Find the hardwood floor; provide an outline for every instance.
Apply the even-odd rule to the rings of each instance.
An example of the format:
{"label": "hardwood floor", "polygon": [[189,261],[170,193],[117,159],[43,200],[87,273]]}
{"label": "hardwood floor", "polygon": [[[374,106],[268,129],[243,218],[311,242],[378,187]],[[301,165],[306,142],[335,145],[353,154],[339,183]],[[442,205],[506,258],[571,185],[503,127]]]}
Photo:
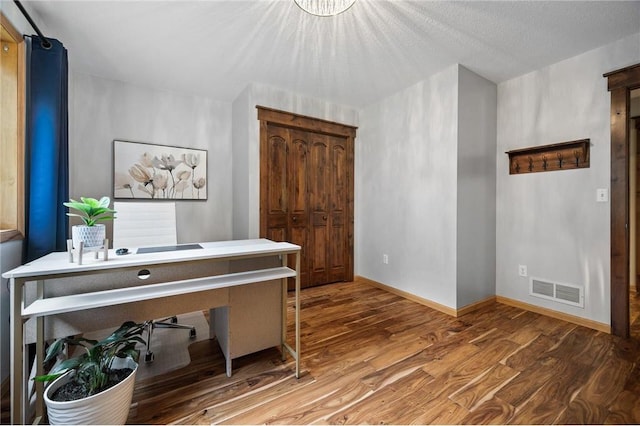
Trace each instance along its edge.
{"label": "hardwood floor", "polygon": [[128,422],[136,424],[217,424],[362,424],[366,423],[389,424],[569,424],[640,423],[640,295],[632,294],[632,339],[623,339],[499,303],[459,318],[454,318],[358,281],[306,289],[302,292],[302,377],[295,380],[291,358],[282,363],[278,349],[267,350],[235,361],[233,378],[226,378],[223,358],[215,340],[195,343],[191,347],[192,362],[190,366],[137,384]]}
{"label": "hardwood floor", "polygon": [[[225,377],[223,359],[215,341],[202,342],[192,346],[193,365],[157,380],[137,385],[129,423],[330,424],[404,424],[447,423],[460,424],[501,423],[520,424],[561,423],[640,423],[640,320],[634,315],[633,339],[625,340],[568,323],[499,304],[457,319],[356,281],[303,290],[302,302],[302,330],[303,376],[297,380],[292,375],[292,361],[282,363],[278,350],[270,350],[235,361],[233,378]],[[635,312],[640,312],[640,299],[634,297]]]}

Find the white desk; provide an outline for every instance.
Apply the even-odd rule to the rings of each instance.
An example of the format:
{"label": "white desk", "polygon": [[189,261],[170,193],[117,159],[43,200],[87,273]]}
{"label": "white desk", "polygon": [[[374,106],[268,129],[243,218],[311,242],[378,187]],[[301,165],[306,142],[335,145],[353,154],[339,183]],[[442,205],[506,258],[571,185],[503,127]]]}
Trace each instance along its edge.
{"label": "white desk", "polygon": [[[227,375],[231,375],[231,359],[269,347],[281,345],[283,359],[288,351],[295,360],[296,378],[300,373],[300,319],[299,315],[300,265],[300,246],[261,239],[200,243],[201,249],[135,254],[136,248],[130,249],[132,254],[117,256],[112,250],[107,261],[91,259],[80,265],[69,262],[67,252],[53,253],[2,274],[10,280],[11,334],[11,422],[26,423],[26,381],[28,365],[24,352],[26,321],[35,322],[36,374],[43,374],[42,360],[45,338],[57,337],[81,331],[90,331],[108,326],[116,327],[124,320],[138,321],[197,310],[212,309],[211,321],[226,360]],[[287,281],[295,277],[295,349],[287,343]],[[36,419],[42,415],[42,383],[37,383]],[[278,299],[280,311],[275,317],[266,300]],[[295,255],[295,270],[287,266],[288,255]],[[276,344],[274,339],[273,324],[278,324]]]}

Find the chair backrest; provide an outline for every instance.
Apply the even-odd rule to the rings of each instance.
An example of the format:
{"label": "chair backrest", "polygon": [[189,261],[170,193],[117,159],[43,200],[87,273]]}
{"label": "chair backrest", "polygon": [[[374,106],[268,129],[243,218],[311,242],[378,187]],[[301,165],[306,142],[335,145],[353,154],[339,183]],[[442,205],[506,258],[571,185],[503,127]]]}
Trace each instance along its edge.
{"label": "chair backrest", "polygon": [[175,202],[114,202],[114,209],[116,218],[113,222],[113,248],[125,248],[168,245],[177,245]]}

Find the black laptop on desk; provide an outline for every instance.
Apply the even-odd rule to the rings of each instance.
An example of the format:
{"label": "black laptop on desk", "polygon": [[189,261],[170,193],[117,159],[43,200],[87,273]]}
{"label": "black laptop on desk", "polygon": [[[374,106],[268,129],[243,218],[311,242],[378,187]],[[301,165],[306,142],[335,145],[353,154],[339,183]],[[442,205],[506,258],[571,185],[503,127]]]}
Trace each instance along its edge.
{"label": "black laptop on desk", "polygon": [[164,246],[148,247],[138,248],[136,252],[138,254],[154,253],[159,252],[175,251],[184,250],[201,249],[203,248],[200,244],[194,243],[196,244],[188,244],[172,245]]}

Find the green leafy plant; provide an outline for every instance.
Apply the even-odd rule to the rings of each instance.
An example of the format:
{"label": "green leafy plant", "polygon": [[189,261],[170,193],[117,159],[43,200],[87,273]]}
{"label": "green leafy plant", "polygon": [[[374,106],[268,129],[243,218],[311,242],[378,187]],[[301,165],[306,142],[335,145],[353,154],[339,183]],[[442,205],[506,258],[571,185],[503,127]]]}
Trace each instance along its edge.
{"label": "green leafy plant", "polygon": [[100,341],[83,338],[67,337],[57,340],[48,348],[44,363],[46,364],[56,359],[63,351],[66,346],[80,346],[84,348],[83,353],[77,357],[66,359],[53,368],[49,374],[34,377],[34,381],[49,382],[71,370],[75,370],[73,381],[83,389],[84,396],[89,396],[101,392],[109,387],[109,379],[112,372],[112,364],[115,359],[130,357],[137,362],[139,357],[139,351],[135,349],[137,343],[145,344],[145,340],[140,336],[149,323],[136,323],[128,321],[123,324],[109,336]]}
{"label": "green leafy plant", "polygon": [[81,214],[75,213],[67,213],[68,216],[80,217],[87,226],[95,226],[97,222],[116,218],[113,214],[117,212],[109,208],[110,198],[105,196],[99,200],[88,197],[81,197],[81,201],[79,201],[72,199],[68,202],[63,203],[65,206],[78,211]]}

